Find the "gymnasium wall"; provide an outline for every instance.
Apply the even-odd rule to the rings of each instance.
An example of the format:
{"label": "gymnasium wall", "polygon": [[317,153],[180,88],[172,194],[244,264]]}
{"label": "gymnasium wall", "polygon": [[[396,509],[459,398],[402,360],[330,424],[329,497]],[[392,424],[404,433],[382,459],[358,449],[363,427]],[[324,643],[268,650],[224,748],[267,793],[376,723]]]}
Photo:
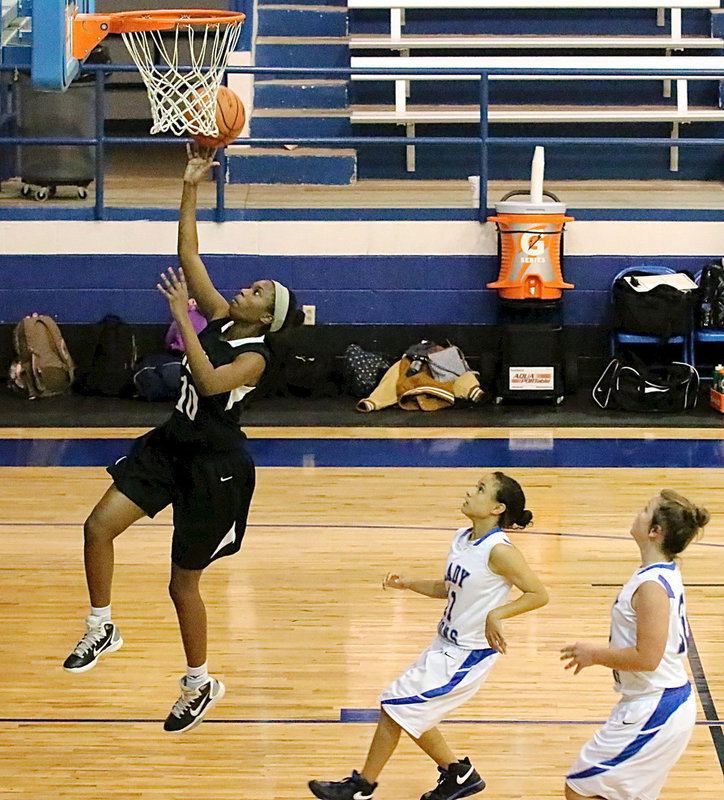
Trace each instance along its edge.
{"label": "gymnasium wall", "polygon": [[[230,293],[258,277],[272,277],[290,284],[302,303],[316,306],[317,325],[488,325],[496,322],[496,293],[484,286],[498,276],[497,241],[494,225],[474,221],[410,220],[250,220],[199,224],[200,250],[221,293]],[[176,222],[143,220],[111,221],[0,221],[0,323],[11,323],[33,310],[53,315],[60,323],[85,324],[113,312],[138,325],[168,321],[167,304],[154,288],[161,269],[176,263]],[[702,219],[686,221],[654,220],[581,220],[568,224],[565,236],[564,277],[577,287],[564,293],[563,316],[568,325],[601,327],[607,325],[610,280],[621,267],[654,263],[695,271],[724,251],[721,221]]]}

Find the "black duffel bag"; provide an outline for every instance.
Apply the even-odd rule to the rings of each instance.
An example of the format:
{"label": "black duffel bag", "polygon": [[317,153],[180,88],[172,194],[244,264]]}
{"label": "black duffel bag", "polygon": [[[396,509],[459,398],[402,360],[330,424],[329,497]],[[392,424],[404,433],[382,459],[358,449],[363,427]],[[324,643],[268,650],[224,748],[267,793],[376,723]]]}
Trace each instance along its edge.
{"label": "black duffel bag", "polygon": [[693,408],[697,404],[699,389],[699,374],[693,366],[683,362],[675,362],[665,365],[647,366],[639,359],[632,356],[628,358],[615,358],[611,360],[595,385],[592,392],[593,399],[600,408],[628,411],[661,412],[675,412]]}
{"label": "black duffel bag", "polygon": [[695,291],[683,291],[667,284],[661,284],[641,292],[636,289],[636,276],[651,275],[643,271],[639,273],[633,272],[614,281],[612,289],[615,330],[620,333],[660,337],[662,343],[672,337],[686,335],[691,330]]}

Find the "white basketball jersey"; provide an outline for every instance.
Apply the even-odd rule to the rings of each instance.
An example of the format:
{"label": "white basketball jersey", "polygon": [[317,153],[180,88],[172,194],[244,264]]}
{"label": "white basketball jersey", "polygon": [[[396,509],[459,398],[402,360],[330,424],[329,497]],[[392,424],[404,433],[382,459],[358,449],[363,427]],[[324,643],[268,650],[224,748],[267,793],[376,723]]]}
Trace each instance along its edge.
{"label": "white basketball jersey", "polygon": [[669,598],[669,633],[663,657],[655,670],[644,672],[628,672],[614,670],[614,689],[626,697],[652,693],[663,689],[680,687],[689,681],[684,662],[687,651],[688,628],[687,624],[683,580],[676,562],[663,562],[640,568],[623,587],[612,608],[610,642],[611,648],[624,648],[636,646],[637,618],[631,602],[634,594],[640,585],[647,581],[654,581],[665,589]]}
{"label": "white basketball jersey", "polygon": [[461,528],[456,531],[448,555],[445,577],[448,594],[448,603],[438,626],[438,634],[447,641],[466,649],[475,650],[490,647],[485,635],[485,623],[489,611],[505,603],[511,586],[507,580],[491,570],[488,563],[492,548],[498,544],[513,545],[500,528],[495,528],[479,539],[471,541],[469,537],[471,528]]}

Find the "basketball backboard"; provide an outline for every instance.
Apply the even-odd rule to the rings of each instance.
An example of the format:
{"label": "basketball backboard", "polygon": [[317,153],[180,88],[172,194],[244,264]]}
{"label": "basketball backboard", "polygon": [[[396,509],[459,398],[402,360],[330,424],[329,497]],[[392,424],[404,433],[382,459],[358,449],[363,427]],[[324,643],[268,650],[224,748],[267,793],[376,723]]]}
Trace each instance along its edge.
{"label": "basketball backboard", "polygon": [[72,21],[77,13],[94,13],[96,0],[2,0],[2,30],[0,34],[0,61],[5,65],[16,66],[20,71],[30,71],[32,85],[41,90],[64,91],[79,73],[80,63],[73,55],[73,30]]}

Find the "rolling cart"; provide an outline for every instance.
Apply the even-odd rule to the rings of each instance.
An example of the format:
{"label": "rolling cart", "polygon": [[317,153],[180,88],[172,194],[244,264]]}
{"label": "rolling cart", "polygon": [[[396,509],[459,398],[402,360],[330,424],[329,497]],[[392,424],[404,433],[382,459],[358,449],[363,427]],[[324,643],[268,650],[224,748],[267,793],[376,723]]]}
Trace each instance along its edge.
{"label": "rolling cart", "polygon": [[[18,93],[19,135],[30,137],[61,136],[74,137],[93,137],[95,133],[94,108],[94,83],[72,83],[65,92],[41,92],[33,88],[28,77],[22,77],[17,84]],[[32,196],[36,201],[43,201],[56,196],[58,187],[75,187],[78,197],[85,199],[88,194],[87,188],[94,179],[95,169],[95,155],[93,146],[65,146],[21,145],[19,149],[21,185],[21,192],[24,197]]]}
{"label": "rolling cart", "polygon": [[[29,75],[20,75],[17,82],[18,133],[22,136],[33,137],[57,136],[87,138],[95,138],[95,76],[91,73],[85,73],[72,83],[65,92],[40,91],[32,87]],[[95,147],[91,145],[48,146],[40,145],[19,145],[20,174],[22,182],[21,194],[41,202],[57,196],[59,187],[74,187],[78,197],[85,200],[88,196],[88,187],[95,177]],[[107,48],[98,45],[89,55],[87,63],[110,63]]]}

